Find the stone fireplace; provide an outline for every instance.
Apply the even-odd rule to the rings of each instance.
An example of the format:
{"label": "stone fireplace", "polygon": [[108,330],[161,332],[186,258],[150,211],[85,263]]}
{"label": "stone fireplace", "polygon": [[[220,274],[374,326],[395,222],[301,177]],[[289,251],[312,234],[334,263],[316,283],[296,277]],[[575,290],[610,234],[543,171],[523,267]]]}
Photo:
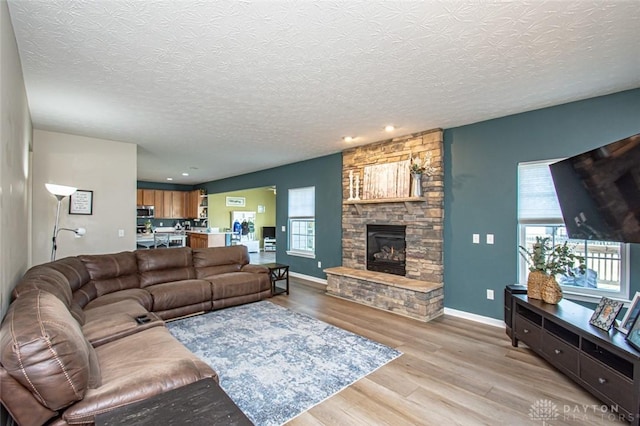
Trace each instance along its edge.
{"label": "stone fireplace", "polygon": [[406,269],[405,265],[406,253],[406,244],[405,240],[406,230],[406,226],[402,225],[366,225],[367,229],[367,242],[366,246],[367,254],[367,261],[366,266],[367,270],[405,276]]}
{"label": "stone fireplace", "polygon": [[[327,294],[340,297],[425,321],[443,314],[443,206],[442,129],[437,129],[383,141],[343,151],[342,267],[327,269]],[[352,176],[364,177],[363,169],[367,166],[400,162],[418,157],[423,158],[429,152],[434,170],[431,176],[422,176],[421,184],[423,197],[412,197],[359,199],[353,196]],[[388,233],[390,227],[380,231],[378,226],[390,226],[404,231],[403,245]],[[381,268],[371,268],[372,258],[384,262]],[[394,267],[401,263],[404,271],[396,270],[392,272],[389,263],[395,263]],[[376,249],[377,256],[369,250],[375,244],[383,246]],[[372,228],[377,236],[370,236]],[[362,179],[363,187],[368,183]]]}

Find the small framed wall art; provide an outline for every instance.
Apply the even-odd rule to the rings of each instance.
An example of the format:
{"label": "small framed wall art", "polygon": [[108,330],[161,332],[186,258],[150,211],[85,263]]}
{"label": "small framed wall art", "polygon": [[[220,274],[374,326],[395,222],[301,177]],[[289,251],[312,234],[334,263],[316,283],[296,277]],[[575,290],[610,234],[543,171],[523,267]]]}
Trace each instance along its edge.
{"label": "small framed wall art", "polygon": [[93,191],[89,190],[78,190],[70,195],[69,210],[69,214],[84,215],[92,215],[93,199]]}
{"label": "small framed wall art", "polygon": [[245,207],[245,197],[241,197],[227,196],[225,200],[226,202],[226,206],[233,207]]}
{"label": "small framed wall art", "polygon": [[590,320],[590,324],[595,326],[605,331],[609,331],[617,316],[623,306],[623,302],[610,299],[606,297],[602,297]]}

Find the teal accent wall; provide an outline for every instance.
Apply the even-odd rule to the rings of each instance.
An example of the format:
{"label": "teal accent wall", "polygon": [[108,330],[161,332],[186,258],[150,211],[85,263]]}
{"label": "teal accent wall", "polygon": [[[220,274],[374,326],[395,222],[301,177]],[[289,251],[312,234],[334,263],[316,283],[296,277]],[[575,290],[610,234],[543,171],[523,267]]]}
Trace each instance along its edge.
{"label": "teal accent wall", "polygon": [[[326,275],[322,270],[329,267],[341,266],[342,246],[341,214],[342,210],[342,153],[331,155],[252,173],[196,185],[207,190],[207,194],[211,194],[276,185],[276,257],[278,262],[288,264],[291,271],[319,278],[325,279]],[[282,226],[287,226],[288,189],[300,187],[315,186],[316,202],[316,255],[315,259],[286,255],[286,234],[282,232]],[[322,268],[317,267],[318,260],[322,262]]]}
{"label": "teal accent wall", "polygon": [[[444,255],[445,307],[499,319],[503,319],[503,290],[505,285],[517,282],[517,164],[523,162],[572,156],[640,132],[640,88],[610,95],[519,114],[445,130],[444,136],[445,200]],[[640,289],[640,245],[631,245],[630,297]],[[495,245],[484,244],[487,232],[495,235]],[[486,300],[486,289],[495,289],[495,301]],[[472,244],[472,233],[481,233],[481,244]]]}
{"label": "teal accent wall", "polygon": [[171,191],[189,191],[200,188],[200,185],[189,185],[170,183],[164,183],[141,181],[137,181],[137,188],[140,189],[166,190]]}

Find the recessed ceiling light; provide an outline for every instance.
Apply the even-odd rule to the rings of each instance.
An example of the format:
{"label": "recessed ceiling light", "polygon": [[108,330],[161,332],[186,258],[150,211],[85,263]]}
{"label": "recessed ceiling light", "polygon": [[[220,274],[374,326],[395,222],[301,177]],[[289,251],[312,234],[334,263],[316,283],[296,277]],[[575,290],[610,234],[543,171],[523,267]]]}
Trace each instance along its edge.
{"label": "recessed ceiling light", "polygon": [[189,173],[185,172],[184,173],[183,171],[182,176],[189,176]]}
{"label": "recessed ceiling light", "polygon": [[386,125],[388,126],[385,126],[384,130],[388,132],[391,132],[395,130],[395,126],[391,125]]}
{"label": "recessed ceiling light", "polygon": [[165,179],[168,181],[172,181],[174,179],[170,177],[169,177]]}
{"label": "recessed ceiling light", "polygon": [[352,136],[347,136],[343,137],[343,139],[345,142],[351,142],[356,138]]}

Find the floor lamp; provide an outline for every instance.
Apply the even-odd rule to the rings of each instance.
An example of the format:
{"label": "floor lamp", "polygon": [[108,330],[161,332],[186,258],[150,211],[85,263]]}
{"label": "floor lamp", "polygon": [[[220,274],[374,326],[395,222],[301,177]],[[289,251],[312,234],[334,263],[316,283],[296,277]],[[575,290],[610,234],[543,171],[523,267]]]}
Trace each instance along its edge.
{"label": "floor lamp", "polygon": [[76,192],[77,188],[67,186],[52,184],[45,184],[46,189],[57,198],[57,206],[55,222],[52,239],[52,244],[51,261],[54,261],[56,256],[57,244],[56,242],[59,231],[64,230],[74,232],[76,236],[80,237],[86,234],[86,228],[80,228],[73,229],[69,228],[59,228],[59,218],[61,202],[64,198]]}

